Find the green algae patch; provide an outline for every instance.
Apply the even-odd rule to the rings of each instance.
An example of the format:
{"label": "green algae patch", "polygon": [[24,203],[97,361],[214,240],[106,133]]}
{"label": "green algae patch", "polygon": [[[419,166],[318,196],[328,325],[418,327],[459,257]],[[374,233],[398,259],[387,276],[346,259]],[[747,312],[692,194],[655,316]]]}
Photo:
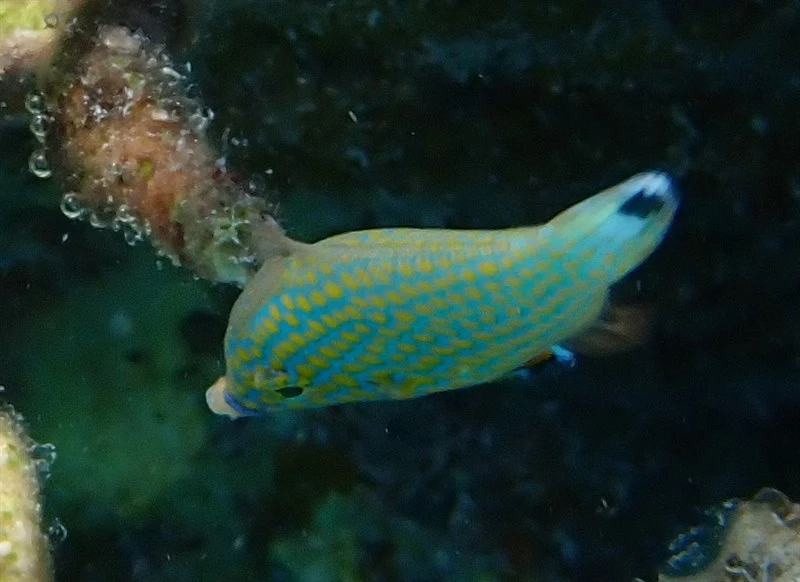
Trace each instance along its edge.
{"label": "green algae patch", "polygon": [[180,321],[194,310],[206,308],[210,301],[203,287],[175,268],[158,268],[148,249],[132,250],[125,261],[94,280],[73,288],[66,298],[28,317],[16,344],[18,369],[29,391],[20,399],[26,410],[36,411],[31,420],[39,437],[57,444],[60,459],[51,476],[53,502],[68,523],[71,512],[80,518],[83,508],[106,509],[125,517],[144,516],[170,488],[190,473],[192,459],[205,441],[209,415],[202,400],[203,363],[193,360],[180,335]]}

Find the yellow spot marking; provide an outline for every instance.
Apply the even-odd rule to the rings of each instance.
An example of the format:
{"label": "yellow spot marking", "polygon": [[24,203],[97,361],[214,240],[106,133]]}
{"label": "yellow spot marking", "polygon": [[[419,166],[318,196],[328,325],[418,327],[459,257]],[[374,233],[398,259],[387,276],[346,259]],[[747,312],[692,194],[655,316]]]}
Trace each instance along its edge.
{"label": "yellow spot marking", "polygon": [[313,307],[308,299],[303,295],[298,295],[296,298],[296,302],[298,306],[303,312],[308,313],[312,311]]}
{"label": "yellow spot marking", "polygon": [[288,337],[290,342],[296,346],[300,348],[307,346],[307,340],[301,334],[294,332],[296,333],[291,333]]}
{"label": "yellow spot marking", "polygon": [[383,313],[373,313],[368,317],[374,322],[380,324],[386,324],[388,320],[388,317]]}
{"label": "yellow spot marking", "polygon": [[452,261],[447,257],[440,257],[437,262],[438,263],[438,267],[443,270],[447,270],[451,268],[452,266]]}
{"label": "yellow spot marking", "polygon": [[280,324],[281,318],[281,313],[278,307],[274,304],[270,304],[268,310],[270,316],[273,321]]}
{"label": "yellow spot marking", "polygon": [[461,279],[468,283],[474,283],[477,279],[477,277],[473,270],[468,269],[464,269],[461,273]]}
{"label": "yellow spot marking", "polygon": [[420,260],[418,266],[419,272],[425,274],[431,274],[434,270],[434,266],[430,260],[424,258]]}
{"label": "yellow spot marking", "polygon": [[504,270],[508,270],[514,267],[515,262],[514,258],[509,256],[506,256],[501,259],[501,266]]}
{"label": "yellow spot marking", "polygon": [[447,298],[451,305],[459,306],[465,304],[466,300],[463,295],[456,293],[451,293]]}
{"label": "yellow spot marking", "polygon": [[370,305],[369,301],[363,297],[359,296],[354,296],[350,298],[351,303],[356,307],[362,309],[368,308]]}
{"label": "yellow spot marking", "polygon": [[[344,314],[350,318],[353,319],[361,318],[361,312],[355,307],[350,305],[344,306]],[[346,317],[340,316],[342,321],[346,320]]]}
{"label": "yellow spot marking", "polygon": [[485,287],[488,292],[493,293],[500,293],[502,290],[502,286],[498,283],[494,281],[490,281],[485,283]]}
{"label": "yellow spot marking", "polygon": [[402,332],[399,330],[391,328],[382,328],[377,332],[382,336],[392,338],[396,338],[401,336]]}
{"label": "yellow spot marking", "polygon": [[333,274],[333,268],[330,264],[326,263],[322,263],[318,265],[319,270],[323,275],[330,276]]}
{"label": "yellow spot marking", "polygon": [[380,354],[384,353],[385,349],[385,345],[382,343],[374,343],[367,345],[365,349],[370,352],[376,354]]}
{"label": "yellow spot marking", "polygon": [[369,274],[363,269],[359,269],[356,271],[356,275],[361,284],[365,286],[371,286],[375,285],[373,281]]}
{"label": "yellow spot marking", "polygon": [[468,287],[464,292],[468,298],[474,301],[480,301],[482,298],[482,294],[478,288],[474,287]]}
{"label": "yellow spot marking", "polygon": [[378,365],[382,363],[382,358],[374,354],[364,354],[359,357],[360,361],[370,365]]}
{"label": "yellow spot marking", "polygon": [[430,294],[434,292],[434,288],[432,284],[428,281],[418,281],[417,285],[419,292],[426,295]]}
{"label": "yellow spot marking", "polygon": [[286,321],[289,325],[294,327],[299,326],[300,322],[296,315],[292,313],[287,313],[285,316]]}
{"label": "yellow spot marking", "polygon": [[426,383],[426,379],[419,377],[410,377],[404,382],[399,391],[401,397],[405,398],[409,398],[415,396],[418,391],[418,389]]}
{"label": "yellow spot marking", "polygon": [[278,326],[273,320],[269,319],[262,319],[262,327],[269,333],[273,334],[278,332]]}
{"label": "yellow spot marking", "polygon": [[357,322],[354,325],[354,331],[361,334],[365,334],[370,332],[371,328],[363,323]]}
{"label": "yellow spot marking", "polygon": [[316,272],[312,271],[308,271],[306,274],[306,283],[310,285],[317,285],[318,283],[318,278]]}
{"label": "yellow spot marking", "polygon": [[325,359],[315,355],[312,355],[307,358],[309,363],[312,365],[322,369],[330,369],[330,363]]}
{"label": "yellow spot marking", "polygon": [[479,329],[480,325],[476,322],[472,320],[468,319],[462,319],[460,322],[462,327],[463,327],[467,330],[471,331]]}
{"label": "yellow spot marking", "polygon": [[275,347],[273,352],[275,356],[281,360],[286,360],[290,356],[295,353],[296,350],[293,347],[289,342],[284,342]]}
{"label": "yellow spot marking", "polygon": [[319,348],[319,352],[328,358],[333,359],[339,358],[341,355],[339,351],[329,346],[323,346]]}
{"label": "yellow spot marking", "polygon": [[419,296],[419,289],[410,284],[405,282],[401,282],[398,286],[398,290],[408,298],[415,298]]}
{"label": "yellow spot marking", "polygon": [[348,387],[352,387],[354,388],[359,386],[358,382],[353,378],[345,374],[334,374],[331,379],[337,384]]}
{"label": "yellow spot marking", "polygon": [[419,333],[412,336],[415,342],[426,343],[430,343],[434,341],[434,337],[432,335],[425,333]]}
{"label": "yellow spot marking", "polygon": [[275,398],[275,393],[271,391],[263,392],[260,397],[260,402],[267,405],[276,403],[277,401],[276,396]]}
{"label": "yellow spot marking", "polygon": [[386,297],[390,303],[397,305],[402,304],[406,302],[406,298],[398,292],[394,291],[389,291],[386,293]]}
{"label": "yellow spot marking", "polygon": [[483,342],[488,342],[494,339],[498,336],[497,332],[486,332],[478,331],[473,334],[473,337],[477,340]]}
{"label": "yellow spot marking", "polygon": [[493,276],[497,274],[499,270],[496,264],[489,262],[483,262],[477,267],[480,273],[486,276]]}
{"label": "yellow spot marking", "polygon": [[321,317],[325,325],[331,328],[336,328],[339,323],[337,319],[332,316],[328,314],[323,314]]}
{"label": "yellow spot marking", "polygon": [[415,345],[405,343],[401,343],[396,345],[397,350],[401,352],[408,353],[413,353],[417,352],[417,349]]}
{"label": "yellow spot marking", "polygon": [[294,309],[294,302],[291,296],[285,294],[280,297],[281,302],[287,309],[292,310]]}
{"label": "yellow spot marking", "polygon": [[389,359],[394,362],[403,363],[406,359],[406,358],[405,354],[399,353],[393,353],[389,355]]}
{"label": "yellow spot marking", "polygon": [[418,360],[421,365],[428,368],[431,368],[440,364],[441,360],[438,356],[422,355]]}
{"label": "yellow spot marking", "polygon": [[351,363],[346,363],[341,366],[344,371],[350,373],[360,373],[366,370],[367,366],[361,364]]}
{"label": "yellow spot marking", "polygon": [[370,375],[370,381],[375,384],[380,385],[389,385],[393,384],[393,374],[390,372],[376,372]]}
{"label": "yellow spot marking", "polygon": [[509,276],[505,278],[505,283],[507,287],[519,287],[522,285],[522,281],[517,277],[513,276]]}
{"label": "yellow spot marking", "polygon": [[246,362],[250,360],[249,354],[248,353],[243,347],[239,347],[236,352],[237,357],[243,362]]}
{"label": "yellow spot marking", "polygon": [[454,355],[457,351],[455,347],[436,346],[432,346],[430,349],[434,354],[446,356]]}
{"label": "yellow spot marking", "polygon": [[431,315],[436,312],[436,308],[428,303],[419,303],[414,306],[414,311],[418,314],[423,316],[427,316]]}
{"label": "yellow spot marking", "polygon": [[388,285],[391,281],[390,271],[384,267],[378,266],[372,267],[372,274],[377,281],[382,284]]}
{"label": "yellow spot marking", "polygon": [[295,368],[300,375],[305,377],[312,378],[316,375],[316,369],[312,366],[304,364],[298,364]]}
{"label": "yellow spot marking", "polygon": [[398,267],[400,274],[407,277],[411,277],[415,275],[413,268],[407,263],[401,263]]}
{"label": "yellow spot marking", "polygon": [[380,296],[375,295],[371,297],[371,304],[375,307],[379,309],[386,309],[388,306],[388,302],[384,298]]}
{"label": "yellow spot marking", "polygon": [[355,277],[350,273],[343,273],[341,276],[341,281],[349,290],[354,291],[359,288],[359,284]]}
{"label": "yellow spot marking", "polygon": [[322,334],[326,332],[326,327],[321,324],[317,321],[313,320],[308,320],[307,324],[311,330],[317,334]]}
{"label": "yellow spot marking", "polygon": [[341,337],[345,340],[349,342],[354,344],[359,342],[361,338],[360,338],[359,334],[352,332],[346,331],[341,332]]}
{"label": "yellow spot marking", "polygon": [[327,300],[323,293],[317,290],[315,290],[310,293],[311,300],[314,304],[321,307],[326,305]]}
{"label": "yellow spot marking", "polygon": [[464,350],[472,348],[474,344],[472,341],[460,339],[454,339],[451,343],[452,346],[458,350]]}
{"label": "yellow spot marking", "polygon": [[350,344],[344,341],[340,340],[332,340],[331,343],[334,347],[342,351],[346,351],[350,348]]}
{"label": "yellow spot marking", "polygon": [[406,324],[412,324],[417,318],[411,313],[404,311],[395,311],[394,315],[398,322]]}
{"label": "yellow spot marking", "polygon": [[343,289],[338,284],[329,281],[324,285],[323,289],[331,298],[335,299],[339,299],[343,297],[344,293]]}

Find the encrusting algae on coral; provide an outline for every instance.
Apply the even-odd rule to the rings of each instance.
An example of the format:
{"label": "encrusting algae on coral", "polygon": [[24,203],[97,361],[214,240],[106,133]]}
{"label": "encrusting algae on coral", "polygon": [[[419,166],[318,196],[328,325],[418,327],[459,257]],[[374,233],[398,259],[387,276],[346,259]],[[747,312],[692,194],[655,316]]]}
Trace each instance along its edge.
{"label": "encrusting algae on coral", "polygon": [[253,195],[226,170],[204,135],[212,114],[188,94],[187,71],[173,63],[163,45],[152,41],[143,34],[120,26],[100,25],[88,39],[81,38],[81,26],[67,42],[77,46],[61,65],[52,67],[45,92],[56,115],[50,153],[57,168],[63,169],[69,190],[64,196],[61,208],[67,216],[89,220],[92,224],[123,231],[129,243],[149,239],[164,256],[191,269],[197,275],[214,281],[244,284],[276,246],[271,239],[283,240],[282,230],[268,214],[265,199]]}
{"label": "encrusting algae on coral", "polygon": [[0,582],[43,582],[52,580],[52,566],[47,539],[41,528],[41,509],[37,463],[29,456],[33,444],[24,433],[19,416],[8,407],[0,407]]}

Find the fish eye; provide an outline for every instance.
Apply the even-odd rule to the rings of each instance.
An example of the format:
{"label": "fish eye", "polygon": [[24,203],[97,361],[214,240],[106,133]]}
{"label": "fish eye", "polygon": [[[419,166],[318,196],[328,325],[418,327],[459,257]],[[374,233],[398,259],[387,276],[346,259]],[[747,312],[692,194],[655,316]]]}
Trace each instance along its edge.
{"label": "fish eye", "polygon": [[303,388],[296,386],[290,386],[282,388],[276,390],[281,396],[288,399],[297,397],[303,394],[304,391]]}

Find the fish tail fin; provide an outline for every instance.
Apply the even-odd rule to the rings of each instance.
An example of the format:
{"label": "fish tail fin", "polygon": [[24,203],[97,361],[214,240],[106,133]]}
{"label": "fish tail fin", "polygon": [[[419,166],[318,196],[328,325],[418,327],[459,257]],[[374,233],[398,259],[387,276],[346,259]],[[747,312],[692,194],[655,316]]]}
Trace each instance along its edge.
{"label": "fish tail fin", "polygon": [[558,236],[568,247],[569,255],[608,279],[609,284],[620,279],[650,255],[664,237],[678,206],[678,198],[667,175],[660,172],[647,172],[636,175],[569,208],[548,222],[548,226],[555,228]]}

